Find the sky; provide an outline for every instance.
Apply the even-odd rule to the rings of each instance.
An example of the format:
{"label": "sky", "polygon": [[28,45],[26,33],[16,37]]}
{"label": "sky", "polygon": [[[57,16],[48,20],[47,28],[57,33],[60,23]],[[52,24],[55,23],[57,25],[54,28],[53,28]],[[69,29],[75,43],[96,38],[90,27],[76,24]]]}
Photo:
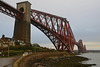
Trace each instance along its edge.
{"label": "sky", "polygon": [[[77,42],[80,38],[81,39],[83,40],[83,44],[85,44],[88,50],[100,50],[100,30],[99,32],[100,28],[100,0],[2,0],[4,1],[12,6],[16,8],[16,3],[24,1],[29,1],[32,5],[31,4],[31,9],[35,9],[41,11],[52,14],[66,18],[69,22],[74,34],[76,40]],[[6,15],[5,15],[1,13],[0,14],[0,39],[3,33],[7,37],[12,37],[13,35],[14,29],[14,25],[15,19]],[[41,45],[42,46],[48,47],[50,48],[54,48],[53,44],[50,41],[42,32],[32,25],[31,26],[31,43],[37,43]],[[77,49],[77,47],[74,48]]]}

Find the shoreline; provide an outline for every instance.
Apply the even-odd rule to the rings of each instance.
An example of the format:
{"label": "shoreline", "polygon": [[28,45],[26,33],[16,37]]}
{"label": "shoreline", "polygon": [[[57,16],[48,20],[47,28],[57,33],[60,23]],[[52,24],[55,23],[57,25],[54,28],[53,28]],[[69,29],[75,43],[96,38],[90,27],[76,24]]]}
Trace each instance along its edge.
{"label": "shoreline", "polygon": [[97,64],[82,64],[82,61],[88,61],[89,59],[84,57],[78,56],[66,56],[64,57],[57,57],[49,58],[45,58],[37,60],[37,62],[33,64],[33,67],[87,67],[94,66]]}
{"label": "shoreline", "polygon": [[88,67],[96,65],[97,64],[82,64],[82,61],[88,61],[89,59],[84,57],[73,55],[69,55],[66,53],[57,52],[53,53],[55,52],[51,53],[53,52],[48,53],[50,52],[46,53],[42,52],[44,53],[37,53],[25,56],[20,58],[14,63],[13,67],[33,67],[31,66],[36,67]]}

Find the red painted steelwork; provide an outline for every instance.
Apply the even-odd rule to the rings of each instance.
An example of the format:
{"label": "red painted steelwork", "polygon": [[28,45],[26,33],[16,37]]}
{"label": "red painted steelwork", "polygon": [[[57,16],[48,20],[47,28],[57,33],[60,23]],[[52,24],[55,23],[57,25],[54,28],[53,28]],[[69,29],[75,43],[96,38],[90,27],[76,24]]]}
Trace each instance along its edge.
{"label": "red painted steelwork", "polygon": [[49,38],[56,48],[57,50],[62,51],[66,50],[72,52],[73,50],[74,45],[76,42],[70,26],[68,21],[64,18],[60,17],[50,14],[42,12],[35,10],[32,9],[31,12],[31,18],[32,24],[36,26],[38,28]]}
{"label": "red painted steelwork", "polygon": [[[74,48],[75,43],[78,47],[79,52],[86,52],[86,46],[83,46],[82,40],[79,40],[79,42],[76,42],[76,41],[73,34],[72,30],[69,23],[66,19],[67,18],[64,18],[50,14],[36,10],[34,10],[32,9],[30,13],[31,13],[31,24],[32,24],[42,31],[51,41],[54,45],[57,50],[62,51],[67,51],[72,52]],[[0,12],[1,12],[5,14],[14,18],[17,18],[22,19],[23,17],[23,13],[16,9],[4,2],[0,0]]]}
{"label": "red painted steelwork", "polygon": [[79,40],[76,44],[78,47],[78,52],[81,53],[85,53],[86,51],[86,46],[84,45],[83,44],[82,40]]}
{"label": "red painted steelwork", "polygon": [[22,12],[17,10],[11,6],[4,2],[0,0],[0,12],[4,13],[5,14],[14,18],[22,19],[23,15],[23,13]]}

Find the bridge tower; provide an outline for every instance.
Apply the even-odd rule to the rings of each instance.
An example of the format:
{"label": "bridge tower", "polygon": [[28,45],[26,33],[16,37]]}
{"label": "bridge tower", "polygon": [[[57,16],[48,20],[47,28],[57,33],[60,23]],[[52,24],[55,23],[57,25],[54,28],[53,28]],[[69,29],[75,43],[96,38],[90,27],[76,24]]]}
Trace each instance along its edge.
{"label": "bridge tower", "polygon": [[31,43],[30,42],[30,21],[31,23],[30,18],[30,14],[31,4],[27,1],[23,2],[17,3],[17,9],[24,13],[23,19],[21,19],[21,20],[16,18],[15,21],[15,25],[13,38],[16,40],[21,40],[25,42],[27,44]]}

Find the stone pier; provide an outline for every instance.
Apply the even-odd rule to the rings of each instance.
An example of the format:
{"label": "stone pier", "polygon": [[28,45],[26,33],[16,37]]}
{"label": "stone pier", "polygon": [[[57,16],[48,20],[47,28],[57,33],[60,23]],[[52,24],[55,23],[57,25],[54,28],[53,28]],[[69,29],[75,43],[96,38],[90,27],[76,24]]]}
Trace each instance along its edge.
{"label": "stone pier", "polygon": [[17,9],[24,13],[24,15],[23,19],[20,20],[16,18],[15,21],[14,35],[13,36],[14,39],[23,41],[27,44],[31,43],[30,42],[30,21],[31,23],[30,18],[30,14],[31,4],[27,1],[23,2],[17,3]]}

